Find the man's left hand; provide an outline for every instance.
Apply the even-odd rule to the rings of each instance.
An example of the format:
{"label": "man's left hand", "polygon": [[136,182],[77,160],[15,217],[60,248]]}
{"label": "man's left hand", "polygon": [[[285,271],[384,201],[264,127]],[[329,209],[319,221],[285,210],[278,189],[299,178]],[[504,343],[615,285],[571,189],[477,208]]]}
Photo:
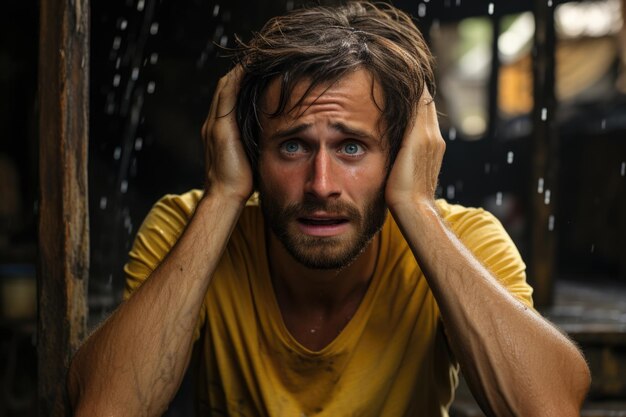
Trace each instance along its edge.
{"label": "man's left hand", "polygon": [[439,129],[436,110],[433,98],[425,87],[421,97],[416,106],[414,119],[407,126],[403,140],[398,154],[389,176],[385,192],[385,197],[387,204],[393,213],[408,205],[410,207],[416,204],[433,204],[441,165],[446,146]]}

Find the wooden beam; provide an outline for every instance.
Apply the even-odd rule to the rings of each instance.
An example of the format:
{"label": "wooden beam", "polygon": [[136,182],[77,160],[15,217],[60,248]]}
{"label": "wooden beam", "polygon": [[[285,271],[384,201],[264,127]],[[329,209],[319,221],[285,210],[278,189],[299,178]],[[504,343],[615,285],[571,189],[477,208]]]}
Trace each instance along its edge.
{"label": "wooden beam", "polygon": [[538,307],[550,306],[553,301],[554,278],[556,273],[557,237],[558,220],[555,216],[557,200],[558,164],[559,141],[555,123],[555,115],[557,107],[555,95],[555,55],[556,43],[554,23],[554,4],[545,0],[534,0],[535,30],[533,53],[533,93],[534,97],[532,146],[531,151],[530,218],[530,247],[528,263],[529,279],[535,288],[534,297],[535,302]]}
{"label": "wooden beam", "polygon": [[67,414],[65,395],[65,375],[71,356],[85,335],[87,309],[86,296],[89,262],[89,233],[87,187],[88,112],[89,26],[89,0],[48,0],[40,2],[39,75],[38,85],[39,103],[39,165],[40,173],[38,295],[38,414],[43,417]]}

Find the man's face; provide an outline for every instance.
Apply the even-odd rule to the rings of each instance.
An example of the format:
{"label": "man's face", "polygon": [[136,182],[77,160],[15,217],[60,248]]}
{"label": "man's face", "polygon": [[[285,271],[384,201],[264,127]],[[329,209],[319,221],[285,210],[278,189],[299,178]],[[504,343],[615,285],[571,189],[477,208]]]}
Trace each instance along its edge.
{"label": "man's face", "polygon": [[[386,175],[387,147],[381,136],[379,120],[381,113],[372,98],[372,91],[377,103],[383,103],[380,87],[367,70],[359,70],[349,74],[334,84],[319,86],[309,93],[300,106],[276,118],[261,117],[261,128],[259,165],[259,192],[266,222],[291,255],[300,263],[310,268],[323,269],[336,269],[347,265],[359,255],[382,225],[386,215],[384,188]],[[277,78],[268,88],[262,104],[265,114],[276,110],[280,92],[280,83]],[[306,79],[297,84],[286,108],[289,111],[309,87]]]}

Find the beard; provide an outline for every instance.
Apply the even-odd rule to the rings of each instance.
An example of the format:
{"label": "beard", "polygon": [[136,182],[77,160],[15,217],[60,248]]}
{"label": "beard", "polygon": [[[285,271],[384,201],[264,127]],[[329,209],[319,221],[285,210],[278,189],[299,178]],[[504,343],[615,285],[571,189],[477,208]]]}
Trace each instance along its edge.
{"label": "beard", "polygon": [[[260,204],[266,223],[293,258],[302,265],[312,269],[340,269],[349,265],[360,255],[383,225],[386,219],[387,211],[384,196],[384,187],[378,190],[373,197],[367,200],[360,211],[356,206],[340,200],[323,200],[307,194],[303,201],[282,206],[261,186],[259,192]],[[295,226],[299,219],[306,217],[316,211],[322,211],[339,215],[349,221],[354,227],[352,233],[346,233],[336,236],[324,237],[307,235],[298,230]]]}

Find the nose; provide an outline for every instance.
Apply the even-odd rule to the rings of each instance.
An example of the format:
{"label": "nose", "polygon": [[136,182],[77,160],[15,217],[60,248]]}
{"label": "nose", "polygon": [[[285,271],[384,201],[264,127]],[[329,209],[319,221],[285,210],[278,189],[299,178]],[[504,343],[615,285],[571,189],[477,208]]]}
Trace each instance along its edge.
{"label": "nose", "polygon": [[306,192],[309,194],[321,199],[325,199],[333,197],[337,197],[341,194],[341,190],[337,181],[336,168],[336,163],[326,149],[322,148],[317,152],[312,161],[308,180],[306,186]]}

